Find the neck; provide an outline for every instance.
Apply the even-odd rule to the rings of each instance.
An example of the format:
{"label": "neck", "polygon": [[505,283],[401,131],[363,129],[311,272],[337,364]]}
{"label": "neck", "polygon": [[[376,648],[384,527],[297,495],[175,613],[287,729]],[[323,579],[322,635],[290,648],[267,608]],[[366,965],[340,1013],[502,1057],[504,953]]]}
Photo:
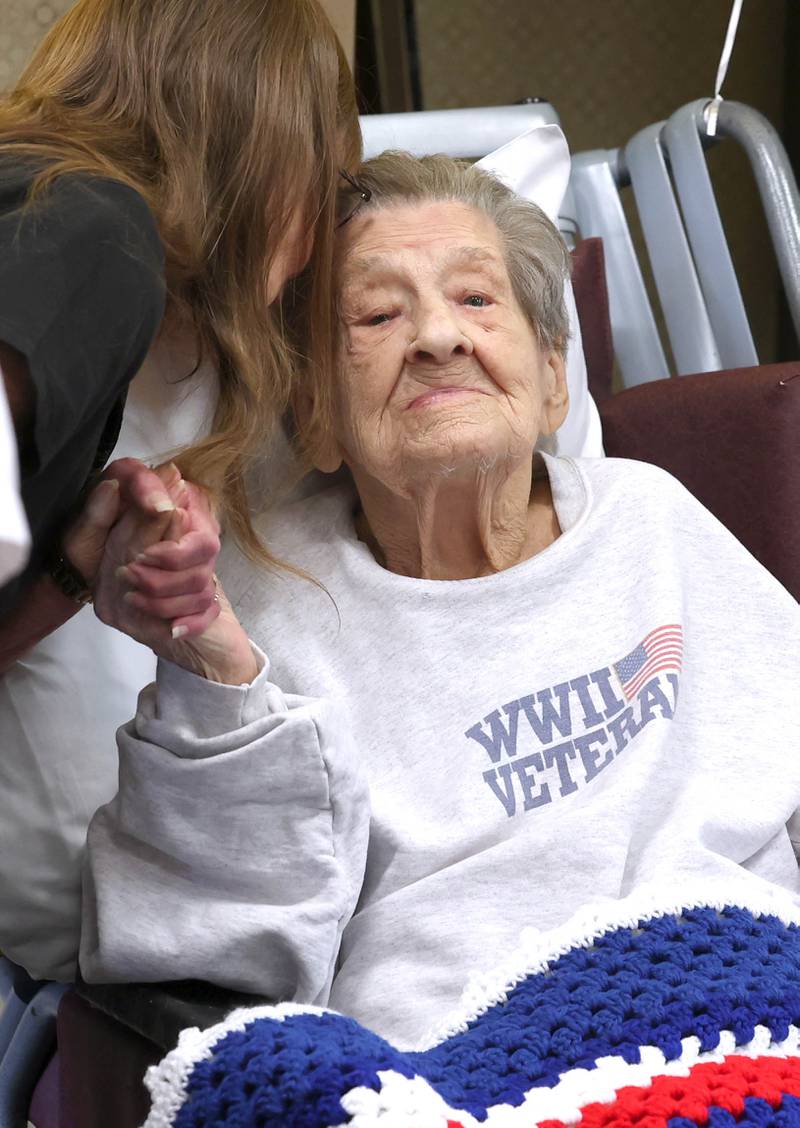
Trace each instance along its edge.
{"label": "neck", "polygon": [[357,521],[357,532],[383,566],[396,573],[417,578],[448,580],[474,578],[503,571],[533,556],[553,542],[560,534],[547,474],[539,459],[536,474],[530,460],[512,467],[484,469],[465,475],[439,475],[397,493],[378,481],[353,470],[363,509]]}

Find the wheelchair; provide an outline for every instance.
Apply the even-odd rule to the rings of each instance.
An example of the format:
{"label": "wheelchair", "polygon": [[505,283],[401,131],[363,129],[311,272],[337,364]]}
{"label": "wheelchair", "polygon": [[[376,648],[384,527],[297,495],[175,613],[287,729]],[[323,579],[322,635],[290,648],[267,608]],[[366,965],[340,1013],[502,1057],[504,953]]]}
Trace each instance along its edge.
{"label": "wheelchair", "polygon": [[[573,283],[591,391],[601,413],[606,454],[654,462],[677,477],[800,600],[800,467],[796,456],[800,419],[800,362],[760,366],[705,160],[707,102],[700,100],[678,109],[668,120],[645,128],[621,148],[576,154],[559,224],[573,254]],[[0,960],[0,1128],[134,1128],[146,1118],[149,1102],[141,1080],[145,1069],[171,1049],[183,1027],[213,1025],[235,1006],[263,1001],[194,982],[116,986],[38,983],[6,960]],[[536,125],[559,122],[548,102],[529,100],[517,106],[362,117],[367,157],[389,147],[477,159]],[[800,337],[800,195],[786,154],[774,129],[756,111],[735,102],[720,103],[717,136],[739,142],[749,158],[760,193],[795,331]],[[625,190],[633,192],[666,334],[660,330],[622,204]]]}

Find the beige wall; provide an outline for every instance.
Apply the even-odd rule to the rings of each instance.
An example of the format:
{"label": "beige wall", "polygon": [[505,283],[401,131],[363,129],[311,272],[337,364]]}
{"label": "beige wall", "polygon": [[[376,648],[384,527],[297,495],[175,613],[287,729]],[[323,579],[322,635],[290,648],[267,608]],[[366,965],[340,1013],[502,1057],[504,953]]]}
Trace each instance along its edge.
{"label": "beige wall", "polygon": [[[415,0],[424,108],[509,104],[527,96],[546,96],[558,111],[573,150],[618,146],[647,124],[661,120],[685,102],[713,94],[713,84],[731,5],[728,0],[457,0]],[[774,263],[757,196],[745,159],[729,145],[711,154],[711,164],[717,175],[718,195],[761,357],[771,359],[775,352],[778,293]],[[739,34],[724,94],[757,107],[779,128],[783,119],[784,61],[787,4],[797,0],[755,0],[744,5]]]}
{"label": "beige wall", "polygon": [[0,90],[13,84],[33,50],[49,27],[70,5],[73,0],[0,0]]}
{"label": "beige wall", "polygon": [[[35,47],[51,24],[72,5],[73,0],[0,0],[0,90],[12,85]],[[355,0],[322,0],[322,3],[339,35],[352,65],[355,37]]]}
{"label": "beige wall", "polygon": [[[425,108],[514,102],[525,96],[545,95],[557,108],[575,147],[613,146],[639,128],[669,113],[678,104],[711,92],[731,4],[730,0],[555,0],[418,0],[415,6],[421,65],[421,78]],[[781,114],[786,0],[758,0],[744,5],[736,49],[730,67],[726,92],[758,106],[775,119]]]}
{"label": "beige wall", "polygon": [[356,0],[319,0],[327,13],[345,49],[351,67],[352,69],[354,61],[356,8]]}

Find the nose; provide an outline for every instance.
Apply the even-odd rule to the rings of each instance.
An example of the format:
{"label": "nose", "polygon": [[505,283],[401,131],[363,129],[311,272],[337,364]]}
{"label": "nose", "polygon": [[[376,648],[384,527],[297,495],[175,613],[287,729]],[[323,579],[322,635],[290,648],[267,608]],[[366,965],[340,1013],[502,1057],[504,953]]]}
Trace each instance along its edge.
{"label": "nose", "polygon": [[410,363],[426,363],[445,364],[455,356],[470,356],[473,352],[473,343],[463,331],[453,311],[445,306],[419,312],[416,322],[416,332],[406,351],[406,361]]}

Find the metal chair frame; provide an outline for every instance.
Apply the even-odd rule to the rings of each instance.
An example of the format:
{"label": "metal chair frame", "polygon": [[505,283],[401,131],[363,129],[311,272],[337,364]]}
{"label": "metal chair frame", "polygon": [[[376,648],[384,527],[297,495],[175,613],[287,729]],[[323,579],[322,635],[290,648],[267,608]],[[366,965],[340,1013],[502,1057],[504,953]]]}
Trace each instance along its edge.
{"label": "metal chair frame", "polygon": [[[629,386],[670,376],[669,365],[620,197],[621,190],[630,185],[634,193],[676,374],[757,365],[758,359],[705,159],[705,151],[714,141],[707,136],[705,114],[709,100],[698,100],[680,108],[667,120],[645,128],[619,149],[577,153],[559,224],[566,238],[599,236],[604,240],[612,333],[623,384]],[[367,157],[390,147],[406,149],[417,155],[438,151],[454,157],[479,158],[536,124],[560,122],[550,103],[536,102],[516,106],[366,116],[361,119]],[[716,134],[739,142],[748,157],[760,194],[795,330],[800,334],[800,196],[788,156],[774,127],[757,111],[735,102],[721,102]]]}
{"label": "metal chair frame", "polygon": [[[59,1004],[67,985],[47,982],[39,983],[32,981],[5,957],[0,957],[0,1128],[25,1128],[28,1123],[27,1115],[34,1089],[56,1045],[56,1018]],[[20,990],[21,978],[26,989]]]}

